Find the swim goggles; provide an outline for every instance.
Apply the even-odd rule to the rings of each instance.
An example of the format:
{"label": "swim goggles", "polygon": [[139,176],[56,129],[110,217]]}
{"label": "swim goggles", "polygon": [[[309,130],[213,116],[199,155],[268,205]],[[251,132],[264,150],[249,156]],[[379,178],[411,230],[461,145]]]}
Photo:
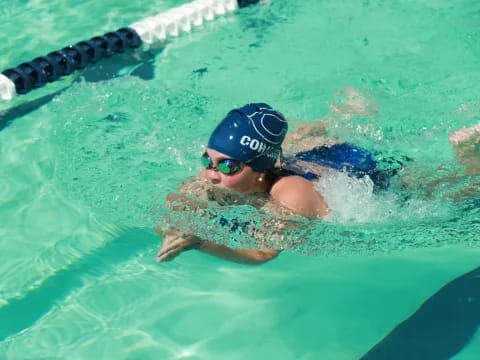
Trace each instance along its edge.
{"label": "swim goggles", "polygon": [[213,163],[209,155],[205,152],[201,158],[201,162],[203,166],[207,169],[216,169],[223,174],[228,175],[233,175],[239,172],[242,168],[243,163],[237,160],[231,159],[223,159],[219,161],[216,167],[213,166]]}

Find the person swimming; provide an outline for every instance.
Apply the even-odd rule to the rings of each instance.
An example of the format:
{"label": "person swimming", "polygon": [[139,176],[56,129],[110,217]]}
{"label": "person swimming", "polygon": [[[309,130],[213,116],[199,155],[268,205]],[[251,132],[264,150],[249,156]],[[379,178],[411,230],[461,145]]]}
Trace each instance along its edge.
{"label": "person swimming", "polygon": [[[253,103],[230,111],[214,130],[209,139],[206,150],[200,159],[204,167],[199,176],[218,189],[243,194],[266,196],[271,209],[280,208],[287,209],[293,214],[320,220],[328,214],[329,209],[323,197],[314,187],[314,182],[321,176],[322,170],[329,168],[344,172],[350,176],[359,178],[368,176],[379,190],[388,187],[388,179],[395,174],[395,169],[384,171],[379,169],[373,153],[350,144],[344,143],[316,147],[284,158],[282,152],[282,145],[288,130],[288,123],[284,116],[265,103]],[[259,250],[235,249],[206,240],[191,234],[183,234],[174,229],[164,232],[159,229],[159,234],[164,236],[161,248],[157,255],[157,262],[171,260],[183,251],[194,248],[206,253],[235,262],[250,264],[261,264],[276,257],[280,251],[269,249]],[[179,199],[177,195],[171,195],[168,200],[172,202]],[[225,223],[220,217],[220,225],[225,227]],[[236,230],[238,224],[230,228]]]}
{"label": "person swimming", "polygon": [[[230,111],[213,131],[201,159],[204,168],[198,178],[209,185],[204,200],[215,201],[220,205],[243,204],[236,195],[256,199],[255,207],[280,215],[297,215],[313,219],[324,219],[331,210],[317,185],[333,171],[343,173],[342,178],[366,180],[372,184],[373,191],[383,191],[389,187],[391,179],[413,160],[407,157],[386,158],[375,152],[347,143],[322,139],[325,144],[317,145],[324,131],[324,122],[319,122],[288,133],[288,123],[283,115],[265,103],[253,103]],[[262,231],[255,231],[249,221],[231,221],[211,212],[206,215],[221,227],[228,229],[229,233],[241,231],[245,234],[252,234],[263,249],[256,250],[231,248],[173,228],[166,231],[156,227],[157,232],[164,238],[156,259],[159,262],[172,260],[183,251],[194,249],[231,261],[247,264],[260,264],[277,257],[281,250],[273,249],[273,239],[264,239]],[[465,166],[465,175],[480,175],[480,164],[478,148],[480,141],[480,124],[453,132],[449,139],[456,152],[458,162]],[[167,201],[175,210],[195,212],[207,206],[182,195],[169,194]],[[363,112],[364,107],[372,108],[357,92],[353,92],[355,102],[346,101],[348,115],[358,112],[360,116],[371,116],[373,111]],[[463,197],[478,193],[478,186],[474,183],[461,190],[457,197]],[[283,143],[287,136],[296,141],[295,152],[285,157],[282,151],[286,144],[292,149],[290,141]],[[182,191],[194,193],[193,188],[185,184],[181,186]]]}

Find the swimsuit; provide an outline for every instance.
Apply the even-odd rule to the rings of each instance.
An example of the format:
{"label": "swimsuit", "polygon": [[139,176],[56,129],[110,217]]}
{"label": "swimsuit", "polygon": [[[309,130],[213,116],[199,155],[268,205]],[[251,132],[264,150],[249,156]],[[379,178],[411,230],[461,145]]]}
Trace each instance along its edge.
{"label": "swimsuit", "polygon": [[388,188],[391,179],[404,165],[404,163],[412,159],[405,157],[399,159],[390,157],[386,158],[375,152],[370,151],[348,143],[342,143],[329,146],[320,146],[307,151],[301,152],[285,159],[286,164],[282,168],[282,175],[296,175],[301,176],[309,180],[317,180],[321,175],[322,167],[330,168],[345,172],[351,176],[361,178],[368,175],[374,184],[375,190],[384,190]]}

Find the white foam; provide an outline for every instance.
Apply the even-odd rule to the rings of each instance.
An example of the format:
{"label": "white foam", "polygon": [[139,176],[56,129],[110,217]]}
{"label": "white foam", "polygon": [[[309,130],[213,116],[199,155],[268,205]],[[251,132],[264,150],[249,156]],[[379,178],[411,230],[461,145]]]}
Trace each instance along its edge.
{"label": "white foam", "polygon": [[367,176],[359,179],[351,176],[344,172],[329,169],[324,171],[315,186],[316,190],[320,192],[324,198],[330,210],[330,212],[324,220],[341,223],[355,222],[362,223],[376,223],[394,219],[399,220],[408,220],[413,218],[438,217],[448,216],[448,210],[440,205],[436,201],[415,199],[407,201],[402,200],[395,192],[389,191],[378,194],[374,192],[374,182]]}
{"label": "white foam", "polygon": [[325,170],[322,174],[315,186],[316,190],[320,192],[324,198],[330,210],[326,220],[338,222],[366,222],[371,220],[375,206],[375,201],[373,193],[374,182],[367,176],[360,179],[348,176],[346,173],[334,170]]}

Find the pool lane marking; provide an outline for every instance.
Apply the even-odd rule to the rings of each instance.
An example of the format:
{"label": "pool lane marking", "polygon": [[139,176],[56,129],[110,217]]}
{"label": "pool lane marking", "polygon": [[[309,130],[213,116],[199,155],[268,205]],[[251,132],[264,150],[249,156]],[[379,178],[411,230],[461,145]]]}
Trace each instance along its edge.
{"label": "pool lane marking", "polygon": [[415,313],[398,325],[386,336],[363,356],[360,360],[424,360],[433,359],[438,360],[449,359],[459,352],[469,343],[480,324],[480,267],[460,276],[448,283],[423,303]]}

